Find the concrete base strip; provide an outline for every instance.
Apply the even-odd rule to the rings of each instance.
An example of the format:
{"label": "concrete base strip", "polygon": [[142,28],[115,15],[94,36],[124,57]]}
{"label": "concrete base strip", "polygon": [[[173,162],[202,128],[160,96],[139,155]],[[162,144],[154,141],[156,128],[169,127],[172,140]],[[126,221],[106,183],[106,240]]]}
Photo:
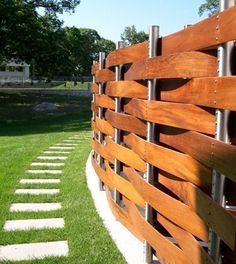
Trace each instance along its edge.
{"label": "concrete base strip", "polygon": [[62,170],[27,170],[28,173],[37,174],[62,174]]}
{"label": "concrete base strip", "polygon": [[38,156],[37,159],[42,160],[65,160],[69,157],[61,156]]}
{"label": "concrete base strip", "polygon": [[32,162],[30,166],[42,166],[53,167],[57,167],[64,166],[64,163],[54,163],[50,162],[52,163],[44,162]]}
{"label": "concrete base strip", "polygon": [[68,242],[66,241],[56,241],[54,242],[30,243],[26,244],[19,244],[3,246],[0,246],[0,260],[3,261],[23,261],[37,259],[42,259],[46,257],[53,257],[68,256],[69,251]]}
{"label": "concrete base strip", "polygon": [[62,208],[61,204],[59,203],[12,203],[10,207],[10,212],[37,212],[42,211],[44,212],[57,210]]}
{"label": "concrete base strip", "polygon": [[50,229],[63,228],[65,223],[63,218],[46,218],[44,219],[37,219],[17,220],[9,220],[5,222],[4,227],[3,226],[4,231],[15,231],[22,230],[41,229]]}
{"label": "concrete base strip", "polygon": [[54,183],[56,184],[60,183],[60,179],[21,179],[20,182],[20,184],[39,184],[37,183],[42,184]]}
{"label": "concrete base strip", "polygon": [[46,195],[50,195],[57,194],[61,191],[58,189],[16,189],[15,194],[22,195],[22,194],[39,195],[45,194]]}
{"label": "concrete base strip", "polygon": [[74,147],[69,147],[63,146],[65,147],[61,146],[51,146],[53,147],[49,147],[49,149],[62,150],[72,150],[76,148]]}
{"label": "concrete base strip", "polygon": [[69,154],[72,152],[66,151],[45,151],[42,153],[47,154]]}

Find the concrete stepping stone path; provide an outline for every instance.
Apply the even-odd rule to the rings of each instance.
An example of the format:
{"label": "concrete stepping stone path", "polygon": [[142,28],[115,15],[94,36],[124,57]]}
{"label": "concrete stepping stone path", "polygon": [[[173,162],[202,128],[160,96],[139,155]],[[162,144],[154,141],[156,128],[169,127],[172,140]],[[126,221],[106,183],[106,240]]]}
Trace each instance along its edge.
{"label": "concrete stepping stone path", "polygon": [[[19,196],[26,197],[27,202],[17,203],[13,202],[10,206],[9,211],[13,214],[18,213],[25,214],[32,212],[38,213],[43,212],[52,212],[62,209],[62,204],[59,202],[30,202],[31,197],[38,195],[52,195],[53,199],[54,195],[60,193],[59,185],[62,180],[52,177],[62,175],[63,171],[61,168],[65,165],[64,162],[56,162],[59,161],[66,161],[68,157],[67,157],[78,144],[79,136],[74,136],[64,140],[62,142],[50,147],[35,159],[40,161],[35,161],[30,164],[30,167],[37,167],[34,169],[30,168],[26,171],[30,177],[34,175],[34,178],[23,178],[18,181],[20,185],[28,184],[27,188],[19,188],[15,190],[15,195]],[[36,243],[28,243],[5,245],[0,245],[0,261],[26,261],[36,259],[43,259],[46,257],[66,257],[69,253],[68,241],[58,241],[42,242],[40,241]],[[26,215],[26,219],[8,219],[3,226],[3,230],[6,232],[14,232],[18,231],[31,232],[31,230],[36,230],[55,229],[55,230],[64,228],[65,224],[64,219],[60,217],[54,218],[42,218],[28,219]],[[52,188],[44,188],[44,186],[48,184],[57,184]],[[38,184],[36,188],[30,187],[35,185]],[[39,177],[43,174],[47,174],[41,178]],[[35,175],[40,176],[35,179]],[[60,167],[60,169],[55,169],[56,167]],[[43,178],[48,175],[48,178]]]}

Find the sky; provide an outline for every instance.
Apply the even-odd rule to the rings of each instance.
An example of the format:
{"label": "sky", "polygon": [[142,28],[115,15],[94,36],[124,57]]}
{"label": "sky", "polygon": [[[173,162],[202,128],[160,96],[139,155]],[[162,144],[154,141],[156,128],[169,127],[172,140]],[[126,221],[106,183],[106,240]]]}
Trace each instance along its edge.
{"label": "sky", "polygon": [[64,20],[64,26],[74,26],[80,28],[82,27],[94,29],[98,32],[100,36],[113,41],[116,42],[120,40],[120,35],[126,26],[134,25],[138,31],[143,30],[148,33],[148,29],[150,25],[156,25],[160,26],[160,35],[165,36],[185,28],[183,27],[188,24],[193,24],[205,18],[203,17],[199,17],[198,12],[198,8],[205,0],[146,0],[81,0],[81,2],[76,8],[75,13],[70,14],[66,13],[59,17]]}

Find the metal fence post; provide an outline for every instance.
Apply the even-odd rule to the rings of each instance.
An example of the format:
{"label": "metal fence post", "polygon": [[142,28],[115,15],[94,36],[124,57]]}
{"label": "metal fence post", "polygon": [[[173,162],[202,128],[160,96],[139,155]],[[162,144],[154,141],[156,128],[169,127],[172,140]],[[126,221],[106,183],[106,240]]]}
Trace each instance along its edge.
{"label": "metal fence post", "polygon": [[[99,70],[105,69],[104,68],[105,53],[100,51],[99,55]],[[104,138],[104,136],[102,132],[100,130],[98,134],[98,139],[100,144],[103,144]],[[99,107],[98,111],[98,115],[101,120],[104,116],[103,109],[102,107]],[[104,92],[104,85],[103,83],[99,83],[99,95],[103,94]],[[99,163],[100,167],[103,167],[104,163],[104,162],[103,158],[99,155]],[[100,179],[99,181],[99,187],[101,191],[104,190],[102,181]]]}
{"label": "metal fence post", "polygon": [[[92,102],[94,105],[95,101],[95,93],[92,93]],[[94,111],[92,113],[92,121],[95,121],[96,115]],[[93,73],[92,80],[92,84],[95,84],[96,80],[95,81],[95,76]],[[95,133],[93,130],[93,135],[92,133],[94,140],[95,138]],[[96,61],[93,61],[93,65],[97,64],[96,63]]]}
{"label": "metal fence post", "polygon": [[[149,52],[148,57],[151,58],[156,56],[157,54],[157,43],[159,36],[159,26],[150,26],[149,33]],[[155,100],[156,98],[156,80],[148,80],[148,100]],[[147,141],[150,142],[154,142],[155,140],[155,135],[154,131],[155,127],[155,123],[147,122]],[[150,245],[149,245],[147,241],[144,242],[145,252],[145,262],[147,263],[151,263],[153,259],[152,249]],[[152,165],[148,163],[146,165],[146,180],[147,182],[152,184],[154,183],[153,174],[154,169]],[[145,208],[145,220],[149,222],[151,224],[153,224],[153,211],[151,207],[146,203]]]}
{"label": "metal fence post", "polygon": [[[223,44],[218,47],[218,75],[219,77],[223,76],[227,76],[231,75],[230,66],[230,54],[233,47],[233,41]],[[227,124],[228,120],[229,112],[228,110],[216,109],[215,116],[216,114],[216,125],[215,138],[218,140],[226,142],[224,143],[229,143],[228,134]],[[225,203],[224,190],[226,180],[225,176],[214,170],[213,172],[212,185],[212,199],[224,207],[225,207]],[[210,255],[214,260],[216,264],[220,264],[222,262],[222,258],[220,250],[220,239],[214,231],[210,229],[209,240],[209,251],[208,249]],[[234,5],[234,0],[220,0],[220,12],[221,12],[230,7]],[[220,29],[217,25],[216,31]],[[217,16],[218,21],[220,16]]]}

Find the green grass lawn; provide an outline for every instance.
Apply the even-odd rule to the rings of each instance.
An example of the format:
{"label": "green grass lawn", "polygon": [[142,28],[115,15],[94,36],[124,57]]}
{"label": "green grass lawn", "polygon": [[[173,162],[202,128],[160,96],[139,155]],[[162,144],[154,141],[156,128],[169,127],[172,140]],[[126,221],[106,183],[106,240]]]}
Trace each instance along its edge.
{"label": "green grass lawn", "polygon": [[[78,98],[68,101],[67,97],[59,96],[49,97],[34,95],[8,95],[0,93],[0,198],[0,245],[20,243],[68,240],[70,253],[68,258],[50,258],[28,262],[16,262],[19,263],[66,263],[70,264],[85,263],[126,263],[111,239],[108,234],[95,210],[91,196],[87,188],[85,174],[85,165],[90,149],[90,123],[89,98]],[[74,134],[79,135],[84,139],[69,156],[63,169],[63,174],[60,178],[61,182],[59,185],[60,193],[52,196],[42,195],[36,197],[32,197],[28,195],[22,196],[18,196],[14,195],[15,189],[20,187],[19,179],[29,177],[25,171],[29,168],[30,163],[45,150],[50,146],[63,140]],[[65,221],[65,229],[9,232],[2,232],[5,220],[10,219],[41,218],[46,217],[64,217]],[[12,202],[62,202],[63,209],[54,212],[20,213],[9,213],[9,207]],[[54,102],[59,105],[59,109],[56,113],[46,114],[40,114],[32,112],[32,106],[36,102],[43,101]],[[57,188],[58,185],[53,184],[43,185],[45,188]],[[28,184],[23,187],[29,188],[33,186]],[[34,185],[33,188],[41,187],[42,185]],[[40,177],[46,177],[46,174]]]}

